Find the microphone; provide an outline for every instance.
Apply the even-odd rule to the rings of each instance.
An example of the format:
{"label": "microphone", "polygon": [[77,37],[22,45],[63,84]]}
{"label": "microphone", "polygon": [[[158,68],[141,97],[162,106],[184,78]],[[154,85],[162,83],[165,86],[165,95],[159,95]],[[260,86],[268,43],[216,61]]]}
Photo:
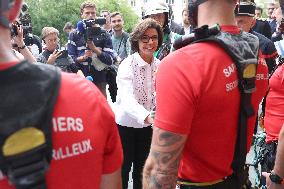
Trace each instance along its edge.
{"label": "microphone", "polygon": [[87,76],[86,79],[90,81],[93,81],[93,77],[91,76]]}
{"label": "microphone", "polygon": [[77,29],[80,33],[84,33],[85,31],[84,22],[83,21],[79,21],[77,24]]}

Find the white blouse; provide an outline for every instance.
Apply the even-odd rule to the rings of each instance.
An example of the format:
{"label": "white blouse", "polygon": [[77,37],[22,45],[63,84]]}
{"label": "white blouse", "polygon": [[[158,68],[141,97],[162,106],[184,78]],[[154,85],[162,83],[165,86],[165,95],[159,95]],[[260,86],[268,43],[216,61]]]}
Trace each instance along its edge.
{"label": "white blouse", "polygon": [[116,101],[113,108],[115,115],[115,119],[117,124],[124,126],[136,128],[140,128],[149,126],[149,124],[144,124],[144,121],[154,107],[155,105],[155,88],[154,84],[155,80],[155,76],[157,69],[160,60],[154,58],[151,64],[146,63],[140,56],[139,53],[136,52],[125,59],[119,66],[116,80],[118,89]]}

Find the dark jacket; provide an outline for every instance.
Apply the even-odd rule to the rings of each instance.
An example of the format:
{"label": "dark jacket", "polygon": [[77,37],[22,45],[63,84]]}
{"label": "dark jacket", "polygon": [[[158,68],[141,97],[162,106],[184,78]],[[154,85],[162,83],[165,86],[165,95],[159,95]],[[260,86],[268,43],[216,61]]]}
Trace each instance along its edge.
{"label": "dark jacket", "polygon": [[[83,34],[81,33],[76,29],[76,30],[70,33],[67,47],[68,49],[68,53],[72,58],[74,61],[80,68],[84,74],[86,76],[90,75],[91,76],[95,76],[94,78],[94,82],[97,83],[105,82],[106,80],[106,75],[105,71],[99,71],[95,69],[92,65],[88,64],[88,62],[77,62],[77,58],[84,55],[84,54],[87,49],[86,45],[86,41]],[[109,33],[105,32],[104,32],[99,36],[94,37],[93,41],[96,47],[98,47],[102,49],[102,51],[101,55],[97,57],[101,62],[105,64],[111,66],[114,62],[114,54],[111,37],[110,37]]]}
{"label": "dark jacket", "polygon": [[251,33],[257,36],[259,40],[259,43],[260,49],[266,61],[267,67],[268,65],[269,74],[273,71],[276,65],[276,63],[275,59],[277,58],[278,54],[273,42],[269,39],[263,35],[258,33],[254,31],[251,32]]}
{"label": "dark jacket", "polygon": [[175,33],[182,35],[184,35],[185,34],[182,26],[181,26],[175,22],[173,21],[171,21],[170,30]]}
{"label": "dark jacket", "polygon": [[272,33],[270,25],[268,21],[260,19],[256,19],[256,23],[252,29],[254,31],[263,35],[269,39],[271,39]]}

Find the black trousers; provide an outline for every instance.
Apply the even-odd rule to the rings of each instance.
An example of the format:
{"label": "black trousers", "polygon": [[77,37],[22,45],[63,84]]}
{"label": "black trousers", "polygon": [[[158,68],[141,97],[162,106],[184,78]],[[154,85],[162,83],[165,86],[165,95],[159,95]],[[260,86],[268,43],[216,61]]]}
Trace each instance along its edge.
{"label": "black trousers", "polygon": [[107,83],[109,86],[108,91],[109,89],[110,96],[112,100],[113,104],[116,101],[117,91],[118,90],[116,80],[117,73],[116,72],[113,68],[108,68],[106,71],[106,79]]}
{"label": "black trousers", "polygon": [[127,189],[128,187],[129,173],[131,169],[132,164],[133,162],[133,171],[132,175],[133,181],[133,189],[142,189],[142,175],[143,167],[148,156],[150,148],[152,135],[152,127],[138,128],[132,128],[118,125],[118,127],[122,144],[123,149],[124,161],[122,167],[122,179],[123,189]]}

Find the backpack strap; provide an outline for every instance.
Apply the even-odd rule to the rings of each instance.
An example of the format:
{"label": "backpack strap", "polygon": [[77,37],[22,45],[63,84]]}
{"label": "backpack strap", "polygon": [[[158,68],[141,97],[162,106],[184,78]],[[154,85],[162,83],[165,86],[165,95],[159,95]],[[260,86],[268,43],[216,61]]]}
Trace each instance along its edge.
{"label": "backpack strap", "polygon": [[206,42],[208,41],[218,43],[226,52],[232,59],[236,66],[239,85],[240,95],[240,109],[238,122],[237,139],[235,147],[234,157],[231,166],[234,172],[234,174],[238,180],[238,188],[242,188],[245,183],[244,172],[247,150],[247,124],[248,118],[254,115],[254,110],[251,104],[251,93],[255,91],[255,80],[257,64],[257,61],[248,62],[247,63],[246,59],[251,59],[252,60],[256,58],[250,57],[244,57],[247,58],[240,61],[240,56],[238,56],[232,48],[224,41],[219,37],[223,35],[217,35],[215,36],[210,36],[206,38],[197,40],[193,43],[202,42]]}
{"label": "backpack strap", "polygon": [[53,66],[44,64],[36,65],[24,61],[11,68],[0,72],[0,89],[1,87],[0,97],[2,100],[0,106],[0,169],[17,189],[46,189],[45,175],[52,157],[52,116],[54,108],[58,95],[60,86],[61,76],[59,69]]}

